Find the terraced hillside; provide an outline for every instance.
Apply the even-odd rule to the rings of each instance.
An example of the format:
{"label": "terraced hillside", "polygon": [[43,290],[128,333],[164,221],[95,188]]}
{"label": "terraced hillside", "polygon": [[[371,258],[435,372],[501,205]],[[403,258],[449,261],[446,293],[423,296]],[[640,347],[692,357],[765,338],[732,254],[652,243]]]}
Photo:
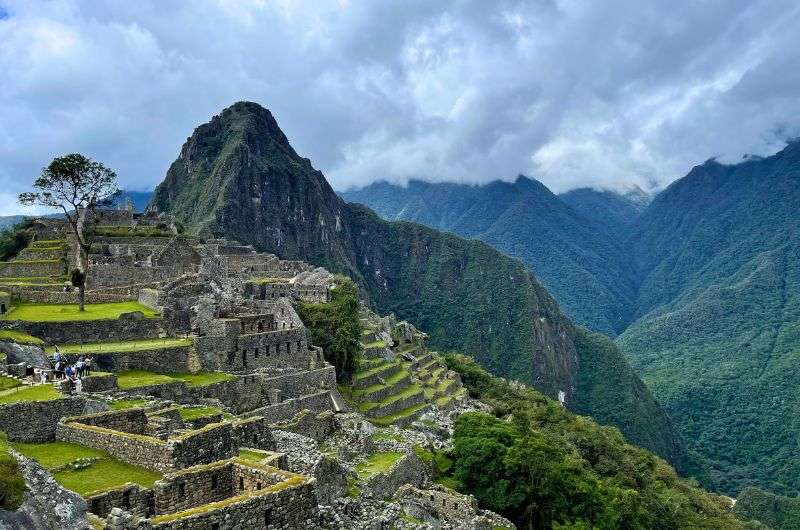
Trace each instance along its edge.
{"label": "terraced hillside", "polygon": [[408,323],[397,323],[391,318],[380,318],[364,309],[362,321],[364,328],[362,340],[364,355],[358,370],[354,375],[352,385],[339,387],[342,393],[351,405],[378,426],[397,425],[407,425],[429,410],[434,403],[439,409],[446,410],[455,401],[466,396],[457,374],[448,370],[443,362],[435,352],[428,351],[425,345],[425,336]]}

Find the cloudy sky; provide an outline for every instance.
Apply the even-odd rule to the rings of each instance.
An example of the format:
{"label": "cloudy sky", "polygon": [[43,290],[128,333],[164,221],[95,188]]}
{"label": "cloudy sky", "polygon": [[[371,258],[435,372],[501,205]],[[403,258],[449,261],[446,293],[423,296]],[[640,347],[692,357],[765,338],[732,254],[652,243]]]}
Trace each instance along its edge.
{"label": "cloudy sky", "polygon": [[714,156],[734,162],[746,153],[771,154],[800,133],[800,4],[795,0],[678,2],[662,1],[518,1],[341,0],[65,1],[0,0],[0,215],[19,212],[14,199],[55,155],[80,151],[115,168],[124,187],[143,190],[157,185],[193,128],[237,100],[253,100],[271,109],[296,149],[324,171],[335,188],[342,189],[380,179],[403,182],[410,178],[477,183],[499,178],[509,180],[521,172],[539,179],[556,191],[585,186],[620,188],[634,183],[652,190],[684,175],[691,166]]}

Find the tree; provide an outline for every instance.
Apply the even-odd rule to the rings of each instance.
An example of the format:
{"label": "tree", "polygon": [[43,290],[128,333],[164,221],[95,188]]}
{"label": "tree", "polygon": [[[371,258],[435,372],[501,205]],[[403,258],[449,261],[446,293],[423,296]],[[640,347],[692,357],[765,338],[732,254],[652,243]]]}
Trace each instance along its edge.
{"label": "tree", "polygon": [[325,359],[336,367],[337,380],[349,383],[358,367],[358,362],[361,351],[360,341],[362,328],[360,322],[358,288],[349,278],[337,275],[335,287],[331,291],[331,301],[321,304],[301,303],[298,308],[299,315],[309,332],[312,343],[323,348]]}
{"label": "tree", "polygon": [[88,258],[90,243],[87,239],[85,227],[87,215],[95,210],[98,205],[106,205],[119,195],[116,173],[102,164],[80,154],[74,153],[55,158],[34,182],[33,186],[37,191],[22,193],[19,197],[19,202],[24,205],[38,205],[62,210],[75,239],[76,264],[77,272],[72,274],[73,285],[78,284],[80,310],[84,311],[85,287],[85,280],[88,267]]}

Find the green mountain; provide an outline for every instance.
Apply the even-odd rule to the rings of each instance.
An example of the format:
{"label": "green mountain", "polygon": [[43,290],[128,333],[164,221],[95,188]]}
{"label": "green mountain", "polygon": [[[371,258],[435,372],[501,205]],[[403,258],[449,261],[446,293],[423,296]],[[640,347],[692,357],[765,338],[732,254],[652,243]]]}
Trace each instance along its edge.
{"label": "green mountain", "polygon": [[740,494],[734,507],[734,512],[744,520],[754,520],[764,524],[775,530],[795,530],[800,529],[800,497],[791,498],[766,492],[757,488],[749,487]]}
{"label": "green mountain", "polygon": [[609,190],[597,190],[590,188],[579,188],[560,194],[559,198],[572,208],[582,214],[592,222],[603,227],[602,231],[609,234],[618,239],[625,239],[633,229],[639,217],[651,201],[652,197],[636,186],[626,192],[620,193]]}
{"label": "green mountain", "polygon": [[[753,158],[731,166],[709,160],[664,190],[646,208],[647,197],[575,189],[543,204],[521,192],[510,199],[490,191],[509,184],[492,184],[480,187],[412,184],[407,189],[380,183],[344,196],[384,210],[387,217],[416,219],[467,236],[461,216],[483,228],[469,233],[524,261],[575,319],[607,334],[621,333],[616,342],[676,423],[691,449],[709,462],[709,473],[715,487],[734,494],[750,484],[793,496],[800,490],[800,423],[794,420],[800,407],[800,273],[799,257],[800,143],[794,142],[773,157]],[[418,211],[425,209],[424,195],[429,197],[438,220]],[[587,265],[598,259],[611,265],[604,272]],[[573,219],[564,216],[564,205],[574,212]],[[601,284],[603,293],[619,293],[614,297],[599,296]],[[459,200],[443,200],[458,191]],[[529,204],[527,216],[517,204]],[[563,260],[567,248],[573,260]]]}
{"label": "green mountain", "polygon": [[[581,340],[586,335],[563,315],[555,301],[520,262],[504,255],[483,242],[464,239],[417,224],[385,221],[368,208],[346,204],[331,188],[321,173],[295,152],[269,112],[257,104],[240,101],[195,130],[155,192],[149,207],[172,214],[191,231],[233,238],[289,259],[298,258],[353,277],[362,287],[371,304],[381,313],[393,312],[425,330],[434,349],[466,351],[494,373],[528,382],[553,397],[560,391],[567,393],[567,404],[578,412],[591,411],[599,422],[617,425],[633,442],[653,450],[679,467],[686,467],[686,455],[666,416],[608,339]],[[599,380],[592,377],[595,370],[606,379]]]}
{"label": "green mountain", "polygon": [[637,206],[619,195],[619,202],[628,205],[619,214],[618,222],[597,223],[598,208],[590,205],[604,202],[596,199],[597,192],[583,193],[577,192],[572,195],[574,207],[554,194],[538,181],[520,175],[514,183],[496,181],[483,186],[451,184],[432,184],[412,180],[406,188],[381,182],[360,189],[341,193],[347,201],[362,203],[374,209],[386,219],[415,221],[465,237],[479,239],[506,253],[522,260],[556,299],[565,312],[577,323],[613,336],[623,331],[630,318],[635,295],[635,285],[627,279],[633,278],[633,271],[623,256],[624,252],[618,226],[629,210],[634,216]]}
{"label": "green mountain", "polygon": [[663,191],[642,215],[629,242],[640,285],[635,313],[638,318],[616,341],[680,427],[691,448],[709,459],[717,486],[733,493],[753,484],[775,492],[796,495],[800,489],[800,423],[796,419],[800,404],[800,228],[800,143],[793,143],[772,157],[727,166],[712,160],[694,168],[688,175]]}

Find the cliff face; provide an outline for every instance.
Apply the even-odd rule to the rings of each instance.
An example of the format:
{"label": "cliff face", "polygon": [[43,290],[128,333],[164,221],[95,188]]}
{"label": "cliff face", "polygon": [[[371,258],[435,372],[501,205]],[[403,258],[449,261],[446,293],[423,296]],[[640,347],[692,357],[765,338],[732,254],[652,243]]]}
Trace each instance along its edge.
{"label": "cliff face", "polygon": [[[565,390],[569,402],[584,391],[595,392],[589,377],[579,378],[580,361],[574,340],[578,331],[520,261],[508,257],[482,242],[467,240],[413,223],[384,221],[368,208],[347,204],[339,198],[319,171],[294,151],[268,110],[254,103],[238,102],[196,130],[183,147],[179,158],[172,164],[163,183],[156,190],[150,206],[172,214],[192,232],[206,232],[239,240],[287,259],[301,259],[354,277],[380,313],[395,312],[399,317],[413,322],[428,334],[433,348],[467,352],[496,374],[528,382],[552,396]],[[685,455],[665,416],[648,392],[631,407],[608,401],[599,402],[583,395],[576,403],[595,402],[596,419],[618,425],[623,432],[650,431],[655,436],[631,439],[652,449],[681,467]],[[612,376],[621,380],[608,383],[627,389],[634,375],[628,369]]]}

